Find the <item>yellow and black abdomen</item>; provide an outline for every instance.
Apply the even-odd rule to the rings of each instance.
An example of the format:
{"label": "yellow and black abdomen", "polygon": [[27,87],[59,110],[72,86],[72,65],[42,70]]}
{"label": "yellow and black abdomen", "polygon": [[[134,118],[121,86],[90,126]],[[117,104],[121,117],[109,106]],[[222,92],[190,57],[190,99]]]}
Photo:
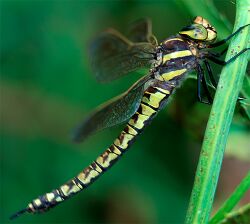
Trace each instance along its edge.
{"label": "yellow and black abdomen", "polygon": [[135,139],[149,123],[156,114],[159,109],[166,103],[168,98],[171,94],[174,87],[165,82],[158,81],[152,86],[148,87],[145,91],[139,107],[137,111],[131,118],[124,129],[121,133],[118,138],[116,138],[112,145],[107,149],[92,163],[72,179],[58,188],[35,199],[24,209],[14,215],[12,218],[14,218],[25,212],[35,213],[44,212],[88,187],[91,184],[100,176],[110,167],[124,154]]}

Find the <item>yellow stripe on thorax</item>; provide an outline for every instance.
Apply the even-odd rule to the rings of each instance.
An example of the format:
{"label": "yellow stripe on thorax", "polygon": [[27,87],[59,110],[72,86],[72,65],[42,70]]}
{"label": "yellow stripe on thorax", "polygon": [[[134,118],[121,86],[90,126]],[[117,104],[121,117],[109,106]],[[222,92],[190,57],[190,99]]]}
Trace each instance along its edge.
{"label": "yellow stripe on thorax", "polygon": [[156,89],[164,93],[169,95],[170,93],[170,91],[159,87],[153,87]]}
{"label": "yellow stripe on thorax", "polygon": [[187,69],[181,69],[179,70],[172,71],[165,73],[164,73],[161,75],[165,81],[168,81],[176,77],[181,75],[187,71]]}
{"label": "yellow stripe on thorax", "polygon": [[163,56],[163,63],[172,59],[179,58],[192,55],[192,52],[189,50],[184,50],[180,51],[177,51],[167,54]]}
{"label": "yellow stripe on thorax", "polygon": [[169,39],[163,42],[166,44],[168,42],[177,40],[178,41],[184,41],[182,39],[178,38],[171,38],[173,39]]}

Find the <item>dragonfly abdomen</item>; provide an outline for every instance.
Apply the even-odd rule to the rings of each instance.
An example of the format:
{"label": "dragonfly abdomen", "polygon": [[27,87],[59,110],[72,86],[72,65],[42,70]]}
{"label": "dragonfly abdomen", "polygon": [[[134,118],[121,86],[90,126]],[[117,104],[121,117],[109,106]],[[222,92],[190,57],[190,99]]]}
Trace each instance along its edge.
{"label": "dragonfly abdomen", "polygon": [[[166,102],[174,87],[170,85],[166,82],[161,82],[159,81],[152,86],[148,87],[145,91],[139,107],[135,114],[131,118],[124,129],[121,133],[115,140],[111,146],[107,149],[92,163],[72,179],[58,188],[35,199],[30,203],[28,204],[27,208],[21,211],[20,213],[26,212],[34,213],[38,213],[46,211],[72,196],[88,187],[91,184],[119,159],[127,150],[132,143],[135,139],[150,122],[159,110],[164,104]],[[17,212],[16,216],[20,215]]]}

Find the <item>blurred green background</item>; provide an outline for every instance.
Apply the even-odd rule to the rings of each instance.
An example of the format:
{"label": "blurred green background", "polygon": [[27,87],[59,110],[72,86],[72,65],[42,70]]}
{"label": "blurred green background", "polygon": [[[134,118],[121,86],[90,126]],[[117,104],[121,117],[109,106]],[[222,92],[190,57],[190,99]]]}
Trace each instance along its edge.
{"label": "blurred green background", "polygon": [[[1,138],[1,192],[0,219],[1,223],[9,223],[8,218],[13,212],[24,207],[34,198],[57,187],[75,175],[97,157],[105,148],[109,146],[122,128],[116,127],[94,135],[81,144],[73,144],[70,140],[70,132],[90,111],[100,104],[124,91],[139,78],[141,74],[135,74],[105,85],[98,84],[91,75],[87,51],[89,41],[101,31],[111,26],[125,33],[130,23],[139,18],[148,17],[152,19],[154,35],[160,40],[172,35],[189,23],[194,16],[200,15],[209,19],[218,30],[220,37],[225,37],[231,30],[235,14],[235,4],[231,1],[147,1],[143,0],[125,1],[41,1],[11,0],[1,2],[1,77],[0,81],[1,95],[1,118],[0,122]],[[185,216],[204,130],[211,106],[199,104],[196,100],[196,80],[188,79],[175,95],[167,107],[158,116],[136,142],[128,153],[106,174],[87,190],[70,199],[47,213],[40,215],[25,215],[11,223],[182,223]],[[249,125],[239,117],[235,122],[229,147],[233,153],[236,146],[242,149],[247,148],[249,135]],[[246,160],[243,166],[243,174],[250,166]],[[224,200],[225,191],[220,194],[220,198]]]}

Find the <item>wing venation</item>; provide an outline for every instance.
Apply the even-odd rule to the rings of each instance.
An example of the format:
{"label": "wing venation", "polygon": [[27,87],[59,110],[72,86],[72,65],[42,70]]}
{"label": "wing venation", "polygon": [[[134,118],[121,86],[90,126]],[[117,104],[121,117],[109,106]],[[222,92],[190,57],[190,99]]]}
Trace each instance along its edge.
{"label": "wing venation", "polygon": [[137,82],[126,92],[102,105],[98,108],[83,121],[75,130],[72,137],[75,142],[79,142],[83,140],[90,135],[96,132],[104,129],[110,127],[117,125],[126,121],[136,112],[140,104],[143,94],[146,83],[151,79],[150,76],[145,76]]}
{"label": "wing venation", "polygon": [[91,43],[89,50],[90,59],[95,78],[100,82],[109,82],[125,75],[138,69],[145,67],[150,67],[154,59],[152,55],[156,49],[152,43],[146,42],[135,43],[126,38],[122,34],[117,31],[113,29],[109,29],[104,32],[95,39]]}

